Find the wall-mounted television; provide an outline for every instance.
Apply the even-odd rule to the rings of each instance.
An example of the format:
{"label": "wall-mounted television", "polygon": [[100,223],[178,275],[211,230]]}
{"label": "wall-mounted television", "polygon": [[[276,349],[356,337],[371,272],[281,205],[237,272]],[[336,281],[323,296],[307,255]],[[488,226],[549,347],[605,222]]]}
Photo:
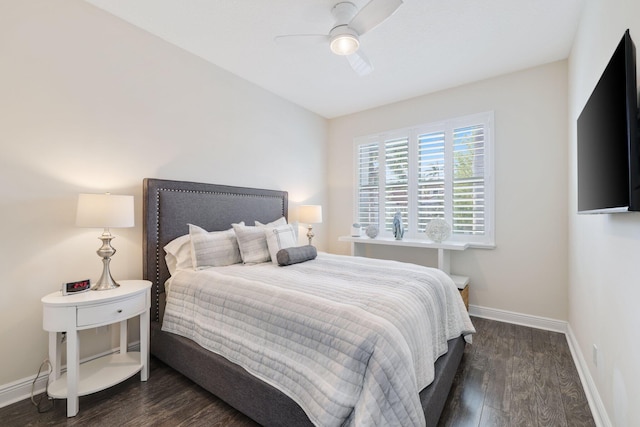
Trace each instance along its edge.
{"label": "wall-mounted television", "polygon": [[640,169],[636,72],[635,47],[627,29],[587,102],[577,121],[577,161],[578,213],[606,213],[640,211]]}

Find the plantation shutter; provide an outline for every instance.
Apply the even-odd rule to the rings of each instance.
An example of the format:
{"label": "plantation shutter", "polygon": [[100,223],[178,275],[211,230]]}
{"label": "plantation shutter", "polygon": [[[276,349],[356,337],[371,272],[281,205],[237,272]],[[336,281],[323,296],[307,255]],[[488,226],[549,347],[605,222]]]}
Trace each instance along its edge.
{"label": "plantation shutter", "polygon": [[435,218],[444,218],[445,214],[445,133],[441,131],[418,135],[418,178],[417,200],[418,230],[424,230],[429,222]]}
{"label": "plantation shutter", "polygon": [[379,225],[379,169],[378,154],[379,148],[377,142],[359,145],[358,150],[358,211],[357,220],[363,228],[371,224]]}
{"label": "plantation shutter", "polygon": [[385,141],[384,145],[385,153],[385,166],[386,168],[385,179],[384,212],[385,230],[393,230],[393,219],[396,212],[401,212],[403,220],[403,225],[406,229],[406,222],[408,210],[409,196],[409,139],[404,137]]}
{"label": "plantation shutter", "polygon": [[452,226],[450,240],[479,245],[494,245],[495,236],[493,158],[493,112],[486,112],[403,129],[393,130],[385,133],[359,137],[356,139],[357,207],[356,218],[363,227],[372,224],[379,226],[382,237],[389,238],[393,229],[393,217],[400,211],[406,239],[428,240],[424,232],[432,218],[442,218]]}
{"label": "plantation shutter", "polygon": [[484,234],[486,229],[485,214],[485,127],[481,124],[455,128],[453,134],[454,169],[453,192],[453,209],[452,228],[453,232],[458,234],[473,235]]}

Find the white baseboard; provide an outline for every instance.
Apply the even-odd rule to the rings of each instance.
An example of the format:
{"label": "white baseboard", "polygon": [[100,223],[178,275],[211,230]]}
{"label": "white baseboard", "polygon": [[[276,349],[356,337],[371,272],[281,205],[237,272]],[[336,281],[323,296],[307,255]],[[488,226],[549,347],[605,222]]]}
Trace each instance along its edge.
{"label": "white baseboard", "polygon": [[567,332],[567,322],[559,320],[543,317],[524,314],[503,310],[471,305],[469,308],[469,313],[473,316],[494,320],[551,331],[565,333]]}
{"label": "white baseboard", "polygon": [[[33,395],[36,396],[45,391],[48,377],[48,371],[44,370],[36,381],[34,386],[35,375],[6,384],[0,386],[0,408],[7,406],[13,403],[21,401],[30,398],[32,394],[32,386],[33,388]],[[85,358],[80,361],[82,363],[110,354],[119,352],[119,347],[105,352],[100,354]],[[128,344],[128,351],[139,351],[139,341]],[[66,371],[66,365],[61,368],[62,373]]]}
{"label": "white baseboard", "polygon": [[596,426],[609,427],[613,425],[610,420],[590,372],[586,361],[570,325],[568,325],[567,340],[570,350],[584,389]]}
{"label": "white baseboard", "polygon": [[478,306],[470,305],[469,312],[473,316],[536,328],[556,332],[560,332],[565,334],[572,357],[580,378],[590,408],[597,427],[612,427],[612,425],[589,370],[586,362],[571,328],[568,322],[542,317],[523,314],[502,310]]}

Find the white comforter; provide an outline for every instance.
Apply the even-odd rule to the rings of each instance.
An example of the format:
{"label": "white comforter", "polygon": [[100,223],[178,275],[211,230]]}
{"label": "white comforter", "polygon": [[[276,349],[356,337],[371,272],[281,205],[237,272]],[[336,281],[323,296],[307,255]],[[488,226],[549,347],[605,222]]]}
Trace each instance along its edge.
{"label": "white comforter", "polygon": [[316,426],[358,425],[423,426],[425,422],[418,392],[433,381],[435,360],[447,351],[447,340],[475,332],[456,287],[450,278],[439,270],[403,263],[320,253],[315,260],[282,268],[270,263],[212,268],[200,271],[180,270],[171,278],[162,330],[184,336],[238,364],[257,377],[281,390],[300,405]]}

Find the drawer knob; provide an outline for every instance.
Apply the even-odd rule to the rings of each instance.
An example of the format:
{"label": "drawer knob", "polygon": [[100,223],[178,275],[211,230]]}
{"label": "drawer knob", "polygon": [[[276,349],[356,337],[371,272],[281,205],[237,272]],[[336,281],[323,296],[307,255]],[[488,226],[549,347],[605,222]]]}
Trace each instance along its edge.
{"label": "drawer knob", "polygon": [[122,313],[123,310],[122,309],[118,309],[117,311],[118,313]]}

